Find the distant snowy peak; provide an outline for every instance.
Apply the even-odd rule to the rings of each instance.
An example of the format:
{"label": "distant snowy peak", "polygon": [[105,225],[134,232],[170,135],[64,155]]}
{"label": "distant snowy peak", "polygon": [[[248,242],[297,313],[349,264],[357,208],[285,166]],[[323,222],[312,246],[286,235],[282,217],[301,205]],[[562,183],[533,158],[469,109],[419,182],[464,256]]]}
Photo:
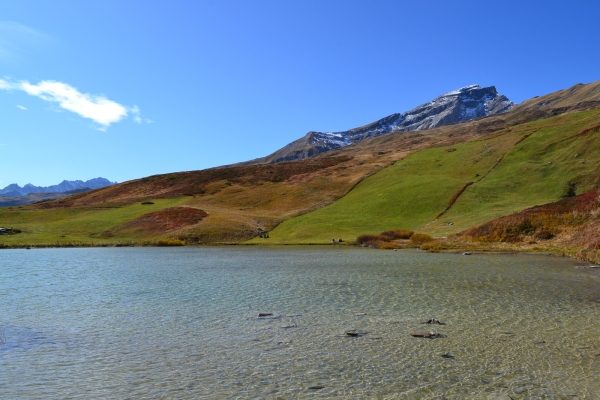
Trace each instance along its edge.
{"label": "distant snowy peak", "polygon": [[60,184],[46,187],[41,187],[30,184],[31,183],[25,185],[21,188],[18,184],[13,184],[9,185],[0,191],[0,196],[24,196],[31,193],[61,193],[73,190],[85,188],[94,189],[109,186],[117,183],[116,182],[112,182],[104,178],[99,177],[84,182],[80,180],[71,181],[63,180]]}
{"label": "distant snowy peak", "polygon": [[275,163],[309,158],[321,153],[341,148],[369,138],[383,135],[398,131],[416,131],[429,129],[448,124],[464,122],[472,119],[505,112],[511,109],[515,105],[509,99],[497,92],[496,88],[492,86],[483,88],[476,84],[463,87],[443,94],[430,101],[404,113],[396,113],[364,126],[340,132],[311,132],[267,156],[243,164]]}
{"label": "distant snowy peak", "polygon": [[402,114],[396,113],[372,123],[362,127],[340,132],[309,132],[308,137],[309,141],[322,148],[320,152],[346,146],[368,138],[378,136],[396,131],[415,131],[434,128],[438,126],[466,121],[476,118],[508,111],[515,104],[506,97],[498,94],[494,86],[483,88],[476,84],[463,87],[441,95],[431,101]]}

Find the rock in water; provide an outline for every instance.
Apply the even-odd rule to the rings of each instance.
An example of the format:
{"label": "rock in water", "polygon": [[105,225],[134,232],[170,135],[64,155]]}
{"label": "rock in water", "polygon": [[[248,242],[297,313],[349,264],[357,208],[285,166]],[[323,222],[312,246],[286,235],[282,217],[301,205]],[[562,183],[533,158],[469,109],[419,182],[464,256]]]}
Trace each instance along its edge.
{"label": "rock in water", "polygon": [[446,324],[442,322],[437,319],[433,318],[426,321],[422,322],[422,324],[431,324],[444,325]]}
{"label": "rock in water", "polygon": [[438,338],[442,338],[447,337],[444,335],[439,333],[433,332],[415,332],[410,335],[414,337],[427,338],[433,339]]}

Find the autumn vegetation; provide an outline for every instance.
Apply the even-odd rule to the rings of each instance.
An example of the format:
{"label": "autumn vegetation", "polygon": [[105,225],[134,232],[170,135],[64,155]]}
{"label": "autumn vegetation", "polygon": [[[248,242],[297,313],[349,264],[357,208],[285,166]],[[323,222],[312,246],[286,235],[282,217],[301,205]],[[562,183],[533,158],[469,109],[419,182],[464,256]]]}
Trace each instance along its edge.
{"label": "autumn vegetation", "polygon": [[[343,238],[344,242],[381,248],[418,247],[432,251],[466,248],[497,249],[520,249],[577,255],[586,258],[597,257],[598,232],[594,230],[597,212],[590,193],[600,188],[600,101],[595,101],[600,91],[600,83],[582,85],[525,102],[506,113],[420,132],[394,132],[304,160],[273,164],[246,163],[204,170],[155,175],[51,201],[25,206],[0,208],[0,226],[22,230],[20,234],[0,237],[0,247],[45,246],[67,246],[156,245],[161,241],[177,240],[188,244],[327,244],[334,238]],[[268,239],[258,237],[268,232]],[[393,226],[405,229],[390,231]]]}

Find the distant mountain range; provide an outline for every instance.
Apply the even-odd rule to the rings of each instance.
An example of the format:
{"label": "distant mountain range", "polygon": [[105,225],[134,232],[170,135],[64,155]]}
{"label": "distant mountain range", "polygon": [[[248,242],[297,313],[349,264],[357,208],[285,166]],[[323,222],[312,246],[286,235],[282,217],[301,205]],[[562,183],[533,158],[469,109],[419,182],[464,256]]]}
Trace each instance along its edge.
{"label": "distant mountain range", "polygon": [[62,193],[86,188],[88,190],[100,188],[115,184],[118,182],[112,182],[104,178],[99,177],[85,181],[78,180],[72,181],[63,180],[60,184],[51,186],[44,187],[27,184],[23,187],[21,187],[17,184],[12,184],[5,187],[4,189],[0,190],[0,196],[12,196],[10,197],[25,196],[34,193]]}
{"label": "distant mountain range", "polygon": [[463,122],[477,118],[506,112],[516,105],[505,96],[499,94],[494,86],[483,88],[475,84],[458,89],[441,95],[429,102],[401,114],[397,113],[388,116],[367,125],[345,131],[335,132],[319,132],[311,131],[301,138],[287,145],[268,156],[235,165],[247,165],[284,162],[309,158],[321,153],[341,148],[356,143],[365,139],[379,136],[393,132],[404,131],[417,131],[429,129],[444,125]]}

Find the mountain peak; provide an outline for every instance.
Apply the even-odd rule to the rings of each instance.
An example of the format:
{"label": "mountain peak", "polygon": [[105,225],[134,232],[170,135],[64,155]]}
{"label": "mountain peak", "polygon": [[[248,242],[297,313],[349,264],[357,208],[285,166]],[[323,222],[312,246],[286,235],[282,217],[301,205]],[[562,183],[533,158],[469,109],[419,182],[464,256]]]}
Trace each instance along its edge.
{"label": "mountain peak", "polygon": [[[439,96],[437,98],[442,97],[458,95],[465,92],[475,89],[480,89],[480,86],[477,84],[472,84],[474,85],[469,85],[446,93]],[[496,87],[492,86],[488,88],[493,88],[494,92]]]}
{"label": "mountain peak", "polygon": [[481,87],[477,84],[472,84],[443,94],[430,101],[402,114],[396,113],[361,127],[338,132],[321,132],[311,131],[301,138],[287,145],[269,156],[251,161],[252,164],[265,163],[274,163],[308,158],[317,154],[344,147],[356,143],[365,139],[399,131],[416,131],[435,128],[443,125],[467,121],[472,119],[505,112],[511,109],[515,104],[506,97],[498,94],[495,86]]}
{"label": "mountain peak", "polygon": [[18,184],[12,184],[0,190],[0,196],[24,196],[31,193],[61,193],[84,188],[95,189],[116,184],[116,182],[112,182],[104,178],[98,177],[84,182],[80,180],[71,181],[63,180],[60,184],[44,187],[36,186],[30,183],[26,184],[22,189]]}

